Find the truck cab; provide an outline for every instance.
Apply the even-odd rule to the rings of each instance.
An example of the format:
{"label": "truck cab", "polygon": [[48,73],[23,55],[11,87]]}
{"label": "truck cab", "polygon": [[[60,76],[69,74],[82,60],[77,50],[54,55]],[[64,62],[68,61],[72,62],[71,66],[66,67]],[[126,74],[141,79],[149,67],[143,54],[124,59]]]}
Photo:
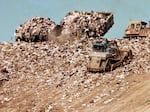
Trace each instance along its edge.
{"label": "truck cab", "polygon": [[125,31],[125,37],[124,38],[138,37],[144,37],[148,35],[146,35],[147,33],[147,23],[143,21],[133,21],[131,22],[130,22],[126,30]]}

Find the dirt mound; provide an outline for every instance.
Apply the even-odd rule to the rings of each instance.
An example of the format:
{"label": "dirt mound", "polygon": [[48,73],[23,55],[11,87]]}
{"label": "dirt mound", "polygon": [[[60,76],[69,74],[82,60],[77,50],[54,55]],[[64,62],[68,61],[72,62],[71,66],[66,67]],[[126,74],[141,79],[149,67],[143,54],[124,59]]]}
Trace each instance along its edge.
{"label": "dirt mound", "polygon": [[[0,61],[1,59],[0,68],[0,111],[8,112],[13,111],[15,112],[20,111],[24,112],[25,111],[46,111],[44,112],[53,111],[61,112],[70,111],[68,112],[84,111],[88,112],[93,111],[97,112],[100,110],[104,110],[104,112],[109,108],[110,109],[109,105],[112,102],[117,100],[117,98],[131,87],[130,82],[126,77],[132,77],[132,74],[144,74],[146,71],[148,76],[150,72],[150,65],[149,67],[150,60],[149,56],[150,44],[150,38],[139,39],[131,40],[122,40],[116,39],[120,48],[124,47],[132,49],[134,57],[131,63],[122,67],[120,67],[111,72],[101,73],[95,73],[87,72],[88,55],[91,50],[92,39],[77,39],[76,37],[74,41],[67,41],[61,44],[56,41],[52,41],[39,43],[27,43],[23,42],[19,43],[0,43]],[[149,106],[149,102],[144,105]],[[146,88],[149,89],[147,85],[146,84]],[[119,106],[120,109],[124,107]],[[147,91],[144,88],[143,91]],[[150,96],[148,92],[147,95]],[[135,87],[137,88],[141,86]],[[141,109],[142,107],[138,108]]]}

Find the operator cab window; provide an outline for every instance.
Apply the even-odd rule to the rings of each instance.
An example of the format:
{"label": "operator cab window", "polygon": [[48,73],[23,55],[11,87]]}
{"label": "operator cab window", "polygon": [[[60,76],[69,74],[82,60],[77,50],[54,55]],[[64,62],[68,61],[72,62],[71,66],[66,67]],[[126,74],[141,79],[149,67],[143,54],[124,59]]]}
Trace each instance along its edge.
{"label": "operator cab window", "polygon": [[141,25],[139,23],[138,25],[137,23],[136,28],[139,29]]}
{"label": "operator cab window", "polygon": [[134,29],[135,25],[136,24],[131,24],[131,29]]}
{"label": "operator cab window", "polygon": [[104,47],[100,46],[101,47],[97,46],[93,46],[93,50],[97,51],[104,52]]}
{"label": "operator cab window", "polygon": [[101,52],[104,52],[104,46],[100,43],[96,43],[94,44],[93,45],[93,50]]}

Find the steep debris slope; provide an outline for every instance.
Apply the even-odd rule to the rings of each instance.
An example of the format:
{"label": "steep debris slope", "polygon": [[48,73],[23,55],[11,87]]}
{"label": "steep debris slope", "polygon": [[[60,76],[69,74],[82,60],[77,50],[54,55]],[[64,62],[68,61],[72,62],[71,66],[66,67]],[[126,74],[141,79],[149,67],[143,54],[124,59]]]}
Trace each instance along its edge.
{"label": "steep debris slope", "polygon": [[130,74],[142,74],[146,72],[149,74],[150,72],[150,60],[149,56],[150,52],[150,38],[131,40],[117,40],[119,47],[126,47],[132,49],[134,58],[130,64],[120,67],[115,70],[111,72],[101,73],[93,73],[87,72],[88,54],[91,50],[92,39],[84,40],[86,39],[76,39],[72,42],[68,40],[65,44],[60,44],[52,41],[39,43],[27,43],[23,42],[19,43],[0,43],[0,90],[0,111],[8,112],[13,111],[15,112],[20,111],[22,112],[27,111],[45,111],[70,112],[74,112],[90,108],[97,102],[100,102],[106,105],[115,100],[119,94],[124,92],[129,88],[128,82],[125,77],[128,76],[133,76]]}
{"label": "steep debris slope", "polygon": [[124,39],[120,41],[119,42],[119,46],[122,48],[128,48],[132,50],[134,57],[134,58],[130,65],[128,65],[128,66],[130,73],[137,74],[141,74],[146,72],[146,73],[150,71],[150,57],[149,59],[150,55],[150,39],[148,36],[147,38],[137,39],[131,39],[130,41],[126,39]]}

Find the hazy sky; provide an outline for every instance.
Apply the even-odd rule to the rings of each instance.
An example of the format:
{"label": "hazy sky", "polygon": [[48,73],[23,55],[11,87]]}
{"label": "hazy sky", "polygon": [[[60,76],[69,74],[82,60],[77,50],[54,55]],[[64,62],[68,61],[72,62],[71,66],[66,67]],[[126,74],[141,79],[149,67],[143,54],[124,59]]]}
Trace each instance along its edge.
{"label": "hazy sky", "polygon": [[62,18],[67,14],[67,12],[75,10],[84,11],[92,11],[90,10],[97,11],[104,11],[113,12],[114,14],[114,19],[115,23],[105,36],[109,38],[114,37],[119,37],[121,38],[124,34],[124,30],[127,26],[129,20],[143,20],[148,22],[150,19],[150,12],[149,14],[150,6],[150,0],[0,0],[0,41],[11,41],[11,37],[13,37],[14,33],[15,30],[18,25],[35,16],[40,16],[49,17],[58,24]]}

